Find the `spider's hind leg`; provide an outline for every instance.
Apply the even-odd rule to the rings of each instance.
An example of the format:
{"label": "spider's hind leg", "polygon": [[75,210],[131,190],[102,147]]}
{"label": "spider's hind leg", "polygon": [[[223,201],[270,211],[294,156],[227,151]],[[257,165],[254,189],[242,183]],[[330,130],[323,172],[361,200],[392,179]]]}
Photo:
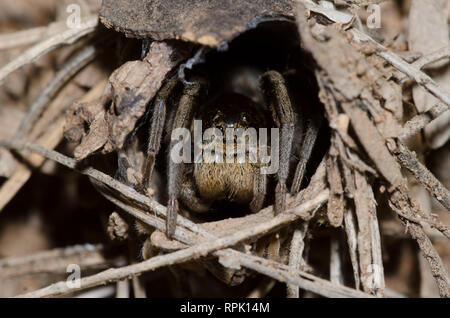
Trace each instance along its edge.
{"label": "spider's hind leg", "polygon": [[275,192],[275,215],[285,210],[287,190],[286,182],[289,172],[289,163],[291,155],[295,129],[296,118],[284,79],[282,75],[276,71],[269,71],[261,76],[261,84],[267,105],[270,107],[274,121],[281,130],[279,144],[280,153],[279,158],[278,183]]}
{"label": "spider's hind leg", "polygon": [[313,148],[317,139],[322,123],[323,117],[318,114],[313,114],[312,118],[308,121],[306,135],[303,141],[299,154],[299,159],[292,184],[291,189],[291,194],[293,195],[299,192],[302,183],[306,168],[306,166],[311,156]]}

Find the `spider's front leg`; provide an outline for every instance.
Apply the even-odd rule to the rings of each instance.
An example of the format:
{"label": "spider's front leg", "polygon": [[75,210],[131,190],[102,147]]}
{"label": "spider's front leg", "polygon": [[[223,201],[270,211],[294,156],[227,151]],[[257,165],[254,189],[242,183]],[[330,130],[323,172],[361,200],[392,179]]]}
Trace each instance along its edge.
{"label": "spider's front leg", "polygon": [[[260,211],[262,209],[266,195],[266,175],[261,173],[260,171],[256,171],[254,177],[254,196],[252,202],[251,200],[250,207],[251,211],[255,213]],[[259,170],[259,168],[256,169]]]}
{"label": "spider's front leg", "polygon": [[[181,186],[184,180],[184,162],[177,163],[172,160],[171,154],[178,141],[171,138],[169,155],[168,160],[168,189],[169,199],[167,208],[166,229],[166,233],[169,238],[171,238],[175,232],[179,207],[178,199],[180,196]],[[176,112],[170,132],[172,132],[178,128],[184,128],[188,134],[188,125],[192,119],[194,105],[196,105],[200,96],[203,85],[198,81],[191,84],[186,84]]]}
{"label": "spider's front leg", "polygon": [[286,86],[285,81],[282,75],[275,71],[269,71],[261,76],[261,84],[264,94],[266,102],[271,109],[273,120],[280,129],[280,143],[279,147],[280,151],[279,159],[278,182],[275,192],[275,215],[285,210],[287,190],[286,183],[289,171],[289,163],[291,154],[295,128],[296,118]]}
{"label": "spider's front leg", "polygon": [[262,172],[262,166],[259,162],[258,164],[254,166],[253,179],[253,198],[250,204],[251,211],[255,213],[260,211],[262,208],[265,200],[266,194],[267,179],[267,175]]}
{"label": "spider's front leg", "polygon": [[149,132],[147,151],[147,158],[143,176],[143,186],[146,190],[150,185],[156,157],[159,152],[166,118],[167,106],[168,101],[178,82],[178,78],[173,78],[168,82],[166,83],[155,98],[154,105]]}

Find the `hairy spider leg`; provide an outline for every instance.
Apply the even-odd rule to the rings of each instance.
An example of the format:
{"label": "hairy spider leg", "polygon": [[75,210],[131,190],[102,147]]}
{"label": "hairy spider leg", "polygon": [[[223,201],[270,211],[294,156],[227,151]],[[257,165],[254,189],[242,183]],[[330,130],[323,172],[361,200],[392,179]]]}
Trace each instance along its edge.
{"label": "hairy spider leg", "polygon": [[303,142],[299,152],[299,161],[297,165],[294,177],[291,188],[291,194],[293,195],[299,192],[301,184],[303,180],[307,162],[308,162],[311,156],[313,148],[317,139],[321,125],[322,125],[323,117],[318,114],[314,114],[307,124],[307,128],[306,135]]}
{"label": "hairy spider leg", "polygon": [[161,145],[162,136],[166,119],[167,105],[169,98],[178,82],[178,78],[173,78],[165,84],[156,97],[153,105],[154,105],[149,133],[147,152],[147,159],[144,171],[143,184],[146,190],[150,185],[156,157],[159,152]]}
{"label": "hairy spider leg", "polygon": [[[168,171],[168,189],[169,199],[167,208],[166,229],[166,233],[169,238],[173,237],[176,227],[177,217],[179,210],[179,204],[178,199],[180,195],[181,186],[183,181],[185,163],[176,163],[170,158],[172,150],[176,143],[176,141],[172,140],[170,142],[170,148],[168,162],[169,162]],[[171,131],[177,128],[188,128],[191,119],[193,115],[193,108],[197,103],[203,86],[199,81],[195,81],[185,85],[182,96],[175,114]]]}
{"label": "hairy spider leg", "polygon": [[250,207],[251,211],[255,213],[262,209],[266,195],[266,193],[267,175],[262,173],[260,167],[254,167],[255,171],[254,173],[253,194],[254,196],[250,204]]}
{"label": "hairy spider leg", "polygon": [[281,129],[280,136],[280,152],[279,159],[278,182],[275,191],[275,207],[274,211],[276,215],[285,210],[287,190],[286,183],[289,171],[289,162],[292,150],[292,145],[294,136],[296,119],[295,113],[293,109],[283,75],[273,70],[263,74],[261,78],[261,86],[264,94],[265,100],[271,110],[273,119],[277,126]]}

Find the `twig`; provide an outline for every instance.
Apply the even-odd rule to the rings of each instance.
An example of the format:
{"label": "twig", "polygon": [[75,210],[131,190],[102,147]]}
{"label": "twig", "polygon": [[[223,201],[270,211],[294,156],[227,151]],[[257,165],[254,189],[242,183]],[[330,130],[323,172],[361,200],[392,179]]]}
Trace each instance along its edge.
{"label": "twig", "polygon": [[7,76],[21,67],[36,60],[50,51],[65,44],[71,44],[80,38],[94,31],[98,24],[98,16],[91,16],[85,19],[84,19],[79,28],[73,28],[57,34],[37,44],[24,52],[9,63],[0,69],[0,85],[2,84]]}
{"label": "twig", "polygon": [[403,218],[403,214],[409,216],[414,215],[414,211],[419,209],[416,203],[413,207],[410,197],[403,191],[396,189],[391,195],[389,202],[389,204],[393,211],[401,216],[401,220],[405,223],[407,231],[411,234],[412,238],[417,241],[419,247],[423,255],[428,262],[439,289],[440,297],[450,297],[450,277],[446,268],[442,260],[428,237],[419,223],[409,222],[407,219]]}
{"label": "twig", "polygon": [[116,294],[116,298],[130,298],[130,284],[129,280],[122,280],[117,282],[116,281],[116,286],[115,290]]}
{"label": "twig", "polygon": [[412,64],[412,66],[420,70],[422,69],[426,69],[430,64],[440,61],[446,58],[450,58],[450,46],[446,46],[430,54],[424,56],[419,59]]}
{"label": "twig", "polygon": [[355,207],[358,229],[357,236],[359,261],[362,287],[365,292],[373,292],[373,287],[372,245],[370,233],[370,229],[369,218],[373,208],[370,196],[369,188],[367,184],[364,176],[355,170],[354,174],[356,189],[354,196]]}
{"label": "twig", "polygon": [[450,212],[450,192],[418,159],[416,155],[411,151],[398,139],[396,143],[393,139],[388,145],[390,149],[394,154],[399,162],[404,168],[408,169],[419,182]]}
{"label": "twig", "polygon": [[76,298],[108,298],[112,296],[113,296],[117,289],[113,286],[105,286],[97,288],[96,288],[80,294],[73,297]]}
{"label": "twig", "polygon": [[91,62],[93,61],[99,51],[93,44],[84,49],[63,65],[61,69],[56,74],[51,81],[45,88],[36,100],[31,106],[28,112],[22,121],[21,125],[16,133],[15,138],[20,139],[24,137],[31,129],[45,108],[60,90],[74,75]]}
{"label": "twig", "polygon": [[142,282],[140,277],[135,276],[135,277],[132,278],[131,281],[133,288],[134,297],[137,298],[147,298],[145,287]]}
{"label": "twig", "polygon": [[[304,221],[294,232],[291,241],[289,260],[289,266],[294,272],[301,268],[305,263],[303,256],[305,245],[304,240],[308,227],[309,221]],[[326,188],[326,156],[319,165],[307,188],[298,194],[301,201],[310,199],[314,197],[318,191]],[[298,286],[287,284],[287,297],[292,298],[299,298],[300,295]]]}
{"label": "twig", "polygon": [[50,37],[67,29],[67,24],[66,21],[52,23],[47,26],[42,27],[38,27],[26,30],[4,34],[0,34],[0,50],[11,49],[33,44],[42,40],[47,37]]}
{"label": "twig", "polygon": [[347,239],[348,246],[353,272],[355,284],[355,287],[358,291],[360,288],[360,279],[358,262],[357,249],[357,240],[356,227],[353,212],[351,209],[346,209],[344,217],[344,222]]}
{"label": "twig", "polygon": [[441,297],[450,297],[450,277],[448,273],[442,260],[434,247],[432,242],[427,236],[420,225],[411,223],[407,225],[407,231],[411,234],[412,238],[416,240],[423,255],[425,257],[429,264],[434,277],[437,283]]}
{"label": "twig", "polygon": [[376,41],[366,34],[354,29],[352,31],[355,36],[361,40],[365,42],[369,42],[375,45],[376,49],[376,53],[387,61],[400,71],[407,75],[411,78],[418,84],[424,88],[434,96],[440,100],[448,106],[450,106],[450,94],[446,91],[441,88],[434,80],[424,73],[412,65],[406,62],[401,58]]}
{"label": "twig", "polygon": [[30,255],[0,259],[0,277],[3,279],[7,277],[19,276],[31,274],[50,273],[65,273],[68,264],[77,264],[83,269],[104,269],[113,264],[122,265],[123,258],[106,259],[103,254],[104,248],[102,245],[93,245],[87,244],[51,250]]}
{"label": "twig", "polygon": [[448,239],[450,239],[450,231],[448,227],[444,225],[437,221],[431,219],[421,211],[417,212],[420,213],[417,217],[414,215],[410,213],[406,213],[402,210],[396,210],[397,214],[402,217],[406,220],[420,225],[423,227],[424,223],[434,228],[440,232]]}
{"label": "twig", "polygon": [[430,271],[428,263],[424,257],[422,257],[421,252],[417,252],[417,256],[419,264],[420,280],[420,292],[419,294],[421,298],[435,298],[439,297],[439,292],[432,274]]}
{"label": "twig", "polygon": [[400,140],[405,140],[419,132],[422,129],[429,123],[436,119],[447,111],[450,108],[444,104],[439,102],[434,106],[424,113],[417,115],[411,119],[405,124],[399,137]]}
{"label": "twig", "polygon": [[340,227],[342,223],[343,219],[344,211],[345,207],[344,192],[342,182],[341,172],[338,165],[338,160],[337,156],[338,152],[335,146],[335,136],[333,136],[330,150],[326,160],[327,174],[328,184],[330,188],[330,199],[327,206],[327,217],[330,224],[335,227]]}
{"label": "twig", "polygon": [[[354,208],[347,200],[346,209],[344,212],[344,229],[346,233],[347,243],[351,262],[355,287],[358,290],[360,290],[361,282],[359,271],[358,256],[357,252],[358,248],[357,243],[357,236],[355,220],[355,213]],[[353,201],[356,194],[355,184],[352,170],[346,165],[348,164],[343,164],[343,171],[345,182],[345,188],[346,196]]]}
{"label": "twig", "polygon": [[369,222],[370,236],[372,251],[372,259],[373,289],[376,295],[380,297],[383,296],[385,288],[385,284],[384,269],[382,257],[381,238],[379,228],[379,223],[377,218],[375,205],[376,203],[375,199],[373,196],[373,191],[371,191],[373,208],[372,212],[369,216]]}
{"label": "twig", "polygon": [[[299,227],[299,228],[294,231],[293,236],[291,242],[289,258],[289,266],[294,273],[299,269],[300,269],[303,262],[304,262],[303,257],[303,253],[305,245],[304,240],[306,233],[308,229],[308,222],[303,222]],[[294,285],[287,285],[287,298],[299,298],[299,287]]]}
{"label": "twig", "polygon": [[[395,220],[384,220],[379,224],[384,237],[388,237],[392,239],[398,240],[402,240],[409,239],[410,235],[405,231],[404,226]],[[443,243],[443,244],[447,243],[447,238],[440,233],[436,232],[433,228],[430,229],[424,228],[424,230],[427,235],[434,243],[439,242]]]}
{"label": "twig", "polygon": [[[146,290],[143,282],[142,277],[134,276],[128,283],[127,281],[128,293],[129,293],[128,298],[132,296],[130,294],[132,289],[132,291],[134,298],[139,299],[143,298],[147,298]],[[128,255],[129,262],[134,263],[139,262],[136,258],[136,253],[141,253],[140,249],[141,247],[136,238],[132,237],[128,239],[128,249],[129,257]]]}
{"label": "twig", "polygon": [[330,248],[330,281],[335,284],[339,285],[343,285],[343,279],[342,264],[340,256],[341,254],[339,240],[335,237],[331,237]]}
{"label": "twig", "polygon": [[0,268],[13,267],[21,266],[42,261],[43,260],[58,258],[62,256],[66,256],[69,257],[75,255],[80,255],[84,253],[99,252],[105,248],[101,245],[95,245],[88,244],[84,245],[77,245],[63,248],[59,248],[47,251],[39,252],[34,254],[21,256],[14,256],[0,259]]}

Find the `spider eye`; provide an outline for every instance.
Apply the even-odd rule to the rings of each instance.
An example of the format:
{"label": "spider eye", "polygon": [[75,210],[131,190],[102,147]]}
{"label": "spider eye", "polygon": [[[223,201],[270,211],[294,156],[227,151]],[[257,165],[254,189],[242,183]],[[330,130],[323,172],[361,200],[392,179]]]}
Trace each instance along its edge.
{"label": "spider eye", "polygon": [[246,123],[244,124],[248,123],[248,115],[246,113],[242,113],[241,116],[241,122]]}

